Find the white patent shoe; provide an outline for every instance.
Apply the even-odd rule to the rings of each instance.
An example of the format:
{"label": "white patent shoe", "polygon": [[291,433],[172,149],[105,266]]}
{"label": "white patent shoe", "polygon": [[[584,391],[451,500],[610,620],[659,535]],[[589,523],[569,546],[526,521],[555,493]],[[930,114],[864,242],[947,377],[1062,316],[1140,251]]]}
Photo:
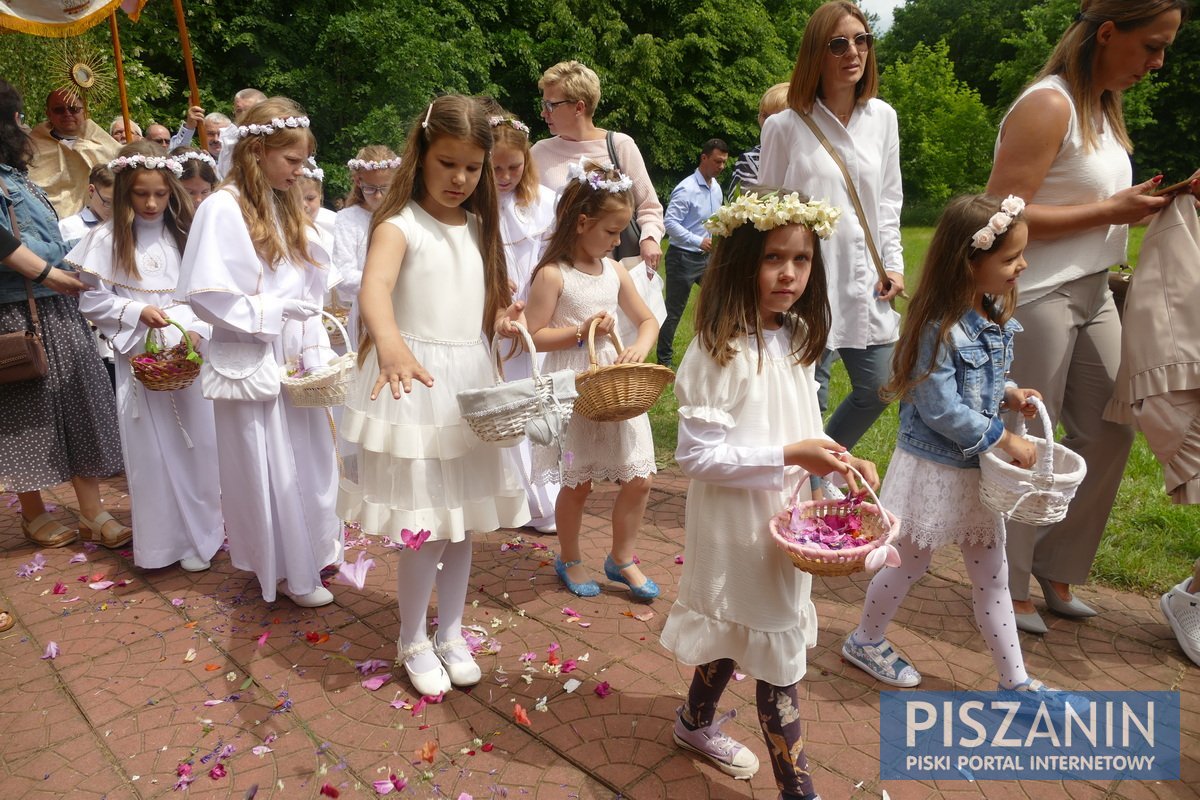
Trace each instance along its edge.
{"label": "white patent shoe", "polygon": [[441,662],[440,656],[436,668],[423,672],[418,672],[411,667],[408,662],[414,656],[426,651],[433,650],[433,645],[428,639],[400,649],[398,660],[403,666],[415,691],[423,697],[435,697],[451,690],[451,679]]}
{"label": "white patent shoe", "polygon": [[[480,668],[473,658],[465,640],[461,637],[442,643],[437,642],[437,633],[434,637],[434,651],[449,677],[450,682],[455,686],[464,687],[476,685],[480,682],[482,676]],[[467,659],[452,661],[447,658],[452,650],[459,659]]]}

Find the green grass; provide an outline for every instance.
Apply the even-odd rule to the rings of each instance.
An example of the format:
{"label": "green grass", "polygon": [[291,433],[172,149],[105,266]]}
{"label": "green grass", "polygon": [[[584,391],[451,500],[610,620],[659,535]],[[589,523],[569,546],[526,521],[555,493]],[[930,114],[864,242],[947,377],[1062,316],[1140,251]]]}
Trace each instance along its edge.
{"label": "green grass", "polygon": [[[1180,581],[1200,553],[1200,508],[1173,505],[1164,493],[1161,469],[1142,436],[1138,435],[1091,574],[1095,582],[1115,588],[1147,594],[1159,594]],[[677,402],[670,386],[650,412],[659,467],[673,467],[677,432]],[[890,459],[898,428],[898,406],[893,404],[855,447],[855,454],[873,461],[884,471]],[[905,252],[907,286],[915,288],[920,271],[920,264],[932,236],[932,227],[903,227],[902,234]],[[693,335],[693,315],[698,289],[694,289],[675,336],[675,358],[681,359]],[[831,409],[850,391],[849,381],[840,363],[834,366],[831,382]],[[1130,252],[1137,255],[1144,229],[1131,229]]]}

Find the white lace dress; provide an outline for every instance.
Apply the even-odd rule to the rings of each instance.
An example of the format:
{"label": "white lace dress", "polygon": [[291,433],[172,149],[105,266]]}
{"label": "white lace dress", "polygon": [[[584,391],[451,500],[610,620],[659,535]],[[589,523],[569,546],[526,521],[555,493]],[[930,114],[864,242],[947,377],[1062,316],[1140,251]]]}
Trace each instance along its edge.
{"label": "white lace dress", "polygon": [[1001,515],[984,506],[979,498],[980,468],[957,468],[925,459],[897,447],[894,452],[879,495],[883,505],[900,519],[900,532],[921,548],[935,548],[950,544],[1004,545],[1005,529]]}
{"label": "white lace dress", "polygon": [[[656,473],[652,435],[648,416],[644,414],[623,422],[594,422],[574,413],[563,438],[564,456],[561,485],[573,488],[589,480],[626,481]],[[564,288],[548,327],[575,327],[600,310],[616,313],[620,283],[616,263],[605,258],[601,275],[590,275],[560,263]],[[589,368],[588,350],[585,346],[547,352],[542,370],[547,373],[565,369],[581,372]],[[556,448],[536,447],[533,458],[534,480],[538,483],[558,481],[558,452]],[[602,366],[615,363],[618,353],[610,337],[602,337],[596,342],[597,360]]]}

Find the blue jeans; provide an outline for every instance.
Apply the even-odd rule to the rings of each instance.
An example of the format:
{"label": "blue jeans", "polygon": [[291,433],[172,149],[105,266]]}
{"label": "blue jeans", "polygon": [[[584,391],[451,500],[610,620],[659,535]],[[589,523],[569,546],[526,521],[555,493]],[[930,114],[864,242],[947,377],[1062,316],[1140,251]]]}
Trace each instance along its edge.
{"label": "blue jeans", "polygon": [[823,357],[817,364],[815,377],[818,383],[818,400],[823,415],[827,407],[830,372],[833,364],[840,357],[844,364],[852,384],[852,391],[839,405],[826,424],[825,433],[833,439],[848,448],[852,449],[888,406],[879,396],[879,390],[890,378],[894,342],[860,349],[843,348],[838,350],[826,350]]}
{"label": "blue jeans", "polygon": [[667,315],[660,329],[657,345],[657,362],[672,368],[673,342],[676,329],[686,307],[693,284],[699,285],[708,262],[708,253],[687,251],[677,246],[670,246],[665,256],[666,269],[665,288],[665,302]]}

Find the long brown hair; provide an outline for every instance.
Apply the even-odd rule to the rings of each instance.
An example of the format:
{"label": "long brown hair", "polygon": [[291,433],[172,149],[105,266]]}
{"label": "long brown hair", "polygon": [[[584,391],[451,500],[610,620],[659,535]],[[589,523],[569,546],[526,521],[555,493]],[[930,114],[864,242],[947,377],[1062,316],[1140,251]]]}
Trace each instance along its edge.
{"label": "long brown hair", "polygon": [[[572,178],[562,192],[556,207],[556,218],[554,231],[539,262],[534,270],[534,274],[544,266],[551,264],[573,264],[578,233],[578,223],[580,215],[592,218],[597,218],[606,214],[626,210],[632,215],[635,206],[631,190],[612,192],[604,188],[595,188],[587,182]],[[618,181],[624,176],[609,164],[592,161],[588,161],[583,165],[588,175],[597,172],[601,173],[601,180]]]}
{"label": "long brown hair", "polygon": [[[976,250],[971,239],[1000,209],[1001,199],[988,195],[960,195],[952,199],[941,214],[925,259],[918,287],[903,319],[900,337],[893,356],[892,377],[879,393],[886,400],[901,399],[916,385],[929,376],[937,362],[939,351],[949,343],[955,324],[973,307],[976,295],[976,268],[980,259],[1000,246],[1014,226],[1027,224],[1019,215],[1005,233],[999,234],[989,250]],[[1003,295],[984,299],[985,313],[990,320],[1002,326],[1012,317],[1017,304],[1017,290],[1015,286]],[[938,327],[939,334],[928,363],[919,363],[921,334],[929,326]]]}
{"label": "long brown hair", "polygon": [[[806,25],[787,93],[787,105],[798,113],[804,114],[811,113],[816,99],[821,96],[821,66],[834,30],[845,16],[851,16],[858,20],[869,34],[870,27],[864,12],[856,5],[846,0],[833,0],[822,5],[815,10]],[[863,74],[856,84],[855,91],[856,102],[861,103],[877,96],[879,78],[875,48],[871,47],[866,54],[863,64]]]}
{"label": "long brown hair", "polygon": [[[764,342],[760,328],[758,277],[769,231],[759,231],[753,224],[745,223],[736,227],[728,237],[717,237],[702,283],[695,314],[695,330],[702,346],[720,366],[727,365],[737,352],[736,342],[746,335],[753,335],[759,350],[759,364],[761,369]],[[831,326],[827,281],[819,238],[812,232],[813,254],[808,282],[803,292],[779,321],[789,333],[792,357],[804,365],[815,363],[822,355]]]}
{"label": "long brown hair", "polygon": [[[132,205],[131,194],[134,181],[140,172],[153,171],[163,176],[169,194],[167,206],[164,210],[164,225],[174,240],[180,253],[184,251],[194,212],[192,201],[181,182],[170,169],[149,170],[140,165],[122,168],[114,173],[112,213],[112,261],[114,274],[141,279],[136,262],[136,231],[134,227],[135,213]],[[162,148],[147,140],[140,140],[124,145],[118,152],[118,158],[139,155],[149,157],[161,156]]]}
{"label": "long brown hair", "polygon": [[485,300],[483,328],[489,339],[493,336],[496,317],[512,303],[512,293],[509,287],[506,264],[499,231],[498,199],[491,162],[492,134],[484,109],[476,99],[460,95],[445,95],[434,99],[428,108],[421,111],[412,123],[400,166],[382,203],[372,216],[371,231],[414,201],[420,201],[426,194],[422,176],[425,158],[431,145],[440,137],[447,136],[463,140],[482,149],[485,155],[479,182],[475,190],[462,204],[462,208],[474,214],[479,224],[479,245],[484,266]]}
{"label": "long brown hair", "polygon": [[1094,94],[1094,67],[1096,55],[1096,34],[1101,25],[1110,21],[1123,33],[1145,26],[1162,13],[1178,9],[1181,13],[1181,22],[1187,20],[1189,12],[1188,0],[1082,0],[1081,9],[1062,37],[1034,81],[1053,75],[1060,75],[1068,86],[1073,100],[1085,150],[1093,150],[1099,142],[1094,118],[1101,113],[1114,135],[1129,153],[1134,149],[1125,127],[1122,104],[1122,91],[1104,90],[1097,100]]}
{"label": "long brown hair", "polygon": [[[398,156],[391,148],[384,145],[369,145],[359,149],[355,157],[359,160],[380,162],[394,159]],[[365,205],[365,199],[358,181],[353,179],[350,192],[346,195],[343,207],[347,208],[358,205]],[[360,170],[350,170],[351,176],[361,176],[364,171]]]}
{"label": "long brown hair", "polygon": [[[298,182],[285,190],[276,190],[269,183],[258,161],[269,151],[300,145],[306,149],[306,156],[312,156],[315,150],[315,138],[307,127],[286,127],[267,134],[251,134],[238,139],[233,151],[232,166],[225,182],[238,188],[238,203],[256,252],[273,270],[280,261],[287,260],[301,266],[313,263],[308,249],[307,228],[312,224],[304,211]],[[304,111],[287,97],[272,97],[257,104],[244,113],[239,125],[269,125],[273,119],[304,116]]]}

